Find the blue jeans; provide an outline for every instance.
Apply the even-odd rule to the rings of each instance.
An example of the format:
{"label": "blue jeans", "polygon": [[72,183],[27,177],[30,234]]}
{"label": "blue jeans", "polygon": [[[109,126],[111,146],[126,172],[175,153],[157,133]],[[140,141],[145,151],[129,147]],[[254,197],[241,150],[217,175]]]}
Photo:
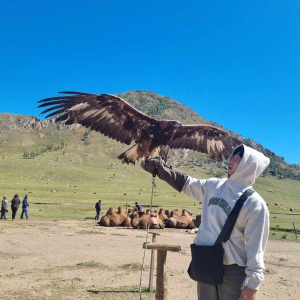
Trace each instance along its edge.
{"label": "blue jeans", "polygon": [[101,212],[102,211],[96,211],[96,213],[95,220],[99,220],[99,219]]}
{"label": "blue jeans", "polygon": [[22,212],[20,218],[23,219],[23,216],[25,212],[26,219],[29,219],[29,214],[28,207],[24,208],[22,208]]}
{"label": "blue jeans", "polygon": [[1,212],[1,219],[5,219],[6,220],[7,219],[6,215],[6,211],[2,211],[4,212]]}

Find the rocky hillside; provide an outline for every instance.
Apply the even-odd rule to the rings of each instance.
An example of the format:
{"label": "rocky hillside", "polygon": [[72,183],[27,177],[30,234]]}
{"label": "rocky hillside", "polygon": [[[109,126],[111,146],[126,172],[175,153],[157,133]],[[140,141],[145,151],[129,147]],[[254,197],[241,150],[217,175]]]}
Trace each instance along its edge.
{"label": "rocky hillside", "polygon": [[[107,139],[99,134],[91,132],[78,125],[66,126],[60,123],[56,123],[54,119],[46,120],[40,120],[36,117],[24,115],[0,114],[0,143],[1,147],[0,154],[4,155],[10,151],[19,151],[21,156],[28,158],[34,158],[35,155],[44,151],[51,151],[68,145],[74,147],[79,151],[85,151],[85,147],[93,143],[99,144],[104,149],[106,144],[109,149],[115,149],[110,151],[104,150],[110,159],[115,159],[116,155],[115,150],[121,152],[123,145]],[[221,128],[225,130],[221,125],[208,121],[186,106],[176,101],[171,98],[159,95],[153,92],[141,91],[133,91],[119,95],[136,108],[146,114],[159,119],[174,119],[186,124],[210,124]],[[176,166],[184,166],[196,170],[199,168],[206,169],[210,175],[220,177],[226,173],[226,163],[210,160],[206,155],[187,150],[175,150],[170,152],[170,161]],[[275,176],[279,179],[289,178],[293,179],[300,180],[300,169],[299,165],[290,165],[285,162],[283,158],[278,156],[270,150],[250,139],[245,139],[244,143],[262,152],[270,158],[271,162],[270,166],[264,175],[267,176]],[[238,133],[230,132],[231,135],[242,138]]]}

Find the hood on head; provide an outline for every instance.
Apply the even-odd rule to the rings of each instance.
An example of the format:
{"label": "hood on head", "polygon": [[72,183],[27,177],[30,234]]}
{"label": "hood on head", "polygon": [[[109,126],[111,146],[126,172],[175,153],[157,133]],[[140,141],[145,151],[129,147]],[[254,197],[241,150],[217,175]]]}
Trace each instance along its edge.
{"label": "hood on head", "polygon": [[[266,168],[270,164],[270,159],[260,152],[243,144],[244,150],[244,154],[234,174],[232,174],[228,180],[228,184],[230,188],[237,192],[240,192],[249,187],[253,185],[256,179]],[[230,160],[232,153],[229,159]]]}

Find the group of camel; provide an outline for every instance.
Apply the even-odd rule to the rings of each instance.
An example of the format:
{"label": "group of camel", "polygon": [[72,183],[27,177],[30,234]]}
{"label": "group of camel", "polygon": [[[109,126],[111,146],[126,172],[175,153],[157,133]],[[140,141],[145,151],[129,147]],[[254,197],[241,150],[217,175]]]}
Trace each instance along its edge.
{"label": "group of camel", "polygon": [[182,214],[180,214],[178,209],[172,210],[170,213],[168,210],[164,210],[164,208],[160,208],[158,213],[149,209],[145,210],[147,212],[139,211],[135,208],[129,207],[127,214],[124,213],[120,205],[117,212],[115,212],[113,207],[110,207],[105,216],[102,217],[99,223],[99,225],[110,227],[120,226],[137,228],[138,229],[146,229],[149,227],[151,229],[177,228],[186,229],[192,229],[199,228],[201,221],[201,216],[199,213],[194,220],[192,214],[185,209],[182,210]]}

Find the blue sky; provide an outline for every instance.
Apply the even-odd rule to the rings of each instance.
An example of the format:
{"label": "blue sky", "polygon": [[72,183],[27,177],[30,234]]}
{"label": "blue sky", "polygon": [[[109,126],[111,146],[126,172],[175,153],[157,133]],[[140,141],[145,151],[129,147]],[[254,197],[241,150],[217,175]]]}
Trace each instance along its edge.
{"label": "blue sky", "polygon": [[57,95],[57,91],[66,90],[113,94],[136,90],[146,90],[170,97],[187,105],[204,117],[257,142],[284,158],[287,162],[300,164],[300,2],[296,0],[283,1],[245,0],[169,1],[143,0],[71,1],[1,0],[0,13],[0,34],[2,43],[0,49],[0,112],[6,112],[39,116],[36,102],[40,99]]}

